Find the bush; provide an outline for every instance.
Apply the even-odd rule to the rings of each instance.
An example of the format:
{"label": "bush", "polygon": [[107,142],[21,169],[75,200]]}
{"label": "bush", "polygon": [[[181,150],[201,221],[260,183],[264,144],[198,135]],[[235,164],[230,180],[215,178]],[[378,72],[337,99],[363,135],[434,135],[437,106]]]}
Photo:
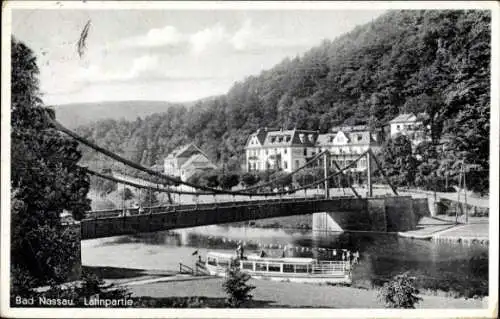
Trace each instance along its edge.
{"label": "bush", "polygon": [[230,173],[221,174],[217,176],[218,180],[218,183],[222,189],[230,190],[234,186],[238,185],[239,181],[239,175],[232,173],[228,172]]}
{"label": "bush", "polygon": [[249,187],[255,185],[258,181],[259,183],[259,177],[256,175],[247,172],[242,175],[241,175],[240,179],[244,187]]}
{"label": "bush", "polygon": [[414,278],[408,276],[406,272],[404,274],[395,276],[390,282],[384,284],[382,288],[379,291],[378,295],[381,300],[385,302],[385,308],[399,308],[414,309],[416,304],[424,299],[418,296],[419,290],[415,287]]}
{"label": "bush", "polygon": [[246,283],[251,278],[247,273],[241,272],[239,268],[232,266],[228,268],[226,280],[223,284],[224,289],[228,295],[226,302],[227,306],[234,308],[239,308],[247,302],[252,299],[253,296],[249,293],[256,287]]}

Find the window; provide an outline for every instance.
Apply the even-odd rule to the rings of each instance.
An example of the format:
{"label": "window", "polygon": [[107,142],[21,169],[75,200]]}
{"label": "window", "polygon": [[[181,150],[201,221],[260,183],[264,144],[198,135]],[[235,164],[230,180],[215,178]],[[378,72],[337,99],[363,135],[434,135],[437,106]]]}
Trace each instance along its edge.
{"label": "window", "polygon": [[295,272],[300,273],[307,273],[308,269],[307,270],[307,265],[295,265]]}
{"label": "window", "polygon": [[357,141],[361,141],[362,139],[362,135],[360,134],[358,135],[357,136]]}
{"label": "window", "polygon": [[268,150],[267,151],[266,149],[265,154],[268,155]]}
{"label": "window", "polygon": [[287,161],[284,161],[284,163],[283,161],[284,169],[285,169],[289,168],[287,166]]}
{"label": "window", "polygon": [[255,263],[255,271],[267,271],[267,264],[263,263]]}
{"label": "window", "polygon": [[268,271],[271,272],[280,272],[281,268],[280,270],[280,264],[269,264],[268,267]]}
{"label": "window", "polygon": [[307,156],[307,150],[305,147],[303,150],[303,155],[306,156]]}
{"label": "window", "polygon": [[243,262],[243,269],[252,270],[253,272],[253,262]]}
{"label": "window", "polygon": [[284,154],[287,154],[287,149],[284,149]]}
{"label": "window", "polygon": [[218,265],[222,267],[228,267],[229,265],[229,261],[227,260],[218,260]]}
{"label": "window", "polygon": [[401,129],[400,128],[400,125],[396,125],[397,130]]}
{"label": "window", "polygon": [[296,160],[295,163],[295,168],[298,168],[299,166],[299,160]]}
{"label": "window", "polygon": [[216,260],[215,258],[210,257],[207,259],[207,263],[210,265],[215,266],[217,265]]}
{"label": "window", "polygon": [[292,264],[283,264],[283,272],[289,273],[293,273],[294,271],[294,265]]}

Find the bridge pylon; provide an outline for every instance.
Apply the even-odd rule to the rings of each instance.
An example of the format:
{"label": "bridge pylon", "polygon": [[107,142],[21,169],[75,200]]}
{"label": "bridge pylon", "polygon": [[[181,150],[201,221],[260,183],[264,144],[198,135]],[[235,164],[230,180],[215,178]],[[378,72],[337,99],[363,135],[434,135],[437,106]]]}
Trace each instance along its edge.
{"label": "bridge pylon", "polygon": [[324,180],[325,194],[325,199],[327,199],[330,197],[329,186],[329,173],[330,159],[330,155],[328,151],[326,151],[323,156],[324,176],[325,182]]}
{"label": "bridge pylon", "polygon": [[372,175],[372,168],[371,161],[372,155],[371,157],[371,152],[367,152],[366,154],[367,168],[367,189],[368,187],[367,193],[367,197],[373,197]]}

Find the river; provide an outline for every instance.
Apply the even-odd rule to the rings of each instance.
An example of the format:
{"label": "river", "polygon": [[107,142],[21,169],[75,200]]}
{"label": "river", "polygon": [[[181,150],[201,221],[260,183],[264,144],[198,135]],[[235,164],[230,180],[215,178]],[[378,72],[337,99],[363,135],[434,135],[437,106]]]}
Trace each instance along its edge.
{"label": "river", "polygon": [[440,243],[402,238],[392,234],[353,232],[318,232],[283,229],[268,229],[248,227],[216,226],[200,227],[153,233],[88,240],[82,241],[82,262],[84,266],[128,268],[169,271],[176,272],[180,263],[192,266],[200,254],[204,258],[207,251],[224,251],[234,253],[238,240],[243,242],[246,253],[258,252],[263,249],[272,254],[276,253],[281,254],[284,248],[288,256],[313,256],[323,259],[333,259],[333,250],[344,249],[359,251],[360,259],[353,271],[353,286],[368,287],[378,286],[392,276],[406,272],[416,277],[419,287],[453,292],[470,297],[475,295],[483,296],[488,294],[488,247],[477,245],[465,245]]}

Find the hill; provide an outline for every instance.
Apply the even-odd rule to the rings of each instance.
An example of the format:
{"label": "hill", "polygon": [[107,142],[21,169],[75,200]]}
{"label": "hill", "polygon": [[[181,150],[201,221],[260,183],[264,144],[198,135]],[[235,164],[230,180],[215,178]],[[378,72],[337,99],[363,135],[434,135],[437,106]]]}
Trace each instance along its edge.
{"label": "hill", "polygon": [[69,127],[76,127],[82,125],[87,125],[95,121],[106,119],[115,119],[134,120],[138,117],[143,117],[155,113],[165,112],[169,107],[177,105],[173,103],[158,101],[105,101],[107,102],[84,103],[75,103],[59,105],[54,106],[59,121]]}
{"label": "hill", "polygon": [[[398,114],[404,112],[428,112],[433,141],[438,141],[443,134],[451,137],[447,155],[454,163],[459,159],[479,165],[486,181],[488,176],[489,162],[490,74],[490,12],[478,10],[404,10],[391,11],[375,20],[333,40],[327,40],[299,57],[285,60],[269,70],[235,83],[226,95],[194,103],[198,107],[189,108],[185,106],[170,107],[167,112],[132,121],[103,121],[81,128],[80,133],[114,151],[146,165],[151,165],[162,160],[172,149],[183,143],[194,142],[202,147],[214,161],[223,161],[236,170],[243,157],[243,149],[248,135],[259,127],[299,128],[324,131],[338,124],[367,124],[373,127],[379,127]],[[92,154],[86,152],[84,160],[93,160]]]}
{"label": "hill", "polygon": [[[166,112],[170,107],[191,106],[199,101],[193,101],[180,103],[176,103],[163,101],[149,101],[140,100],[136,101],[109,101],[86,103],[76,103],[57,105],[54,106],[59,121],[69,127],[74,128],[83,125],[88,125],[93,122],[106,119],[125,120],[130,121],[134,120],[138,117],[144,117],[153,114]],[[201,102],[207,102],[212,100],[216,97],[209,97],[198,100]]]}

